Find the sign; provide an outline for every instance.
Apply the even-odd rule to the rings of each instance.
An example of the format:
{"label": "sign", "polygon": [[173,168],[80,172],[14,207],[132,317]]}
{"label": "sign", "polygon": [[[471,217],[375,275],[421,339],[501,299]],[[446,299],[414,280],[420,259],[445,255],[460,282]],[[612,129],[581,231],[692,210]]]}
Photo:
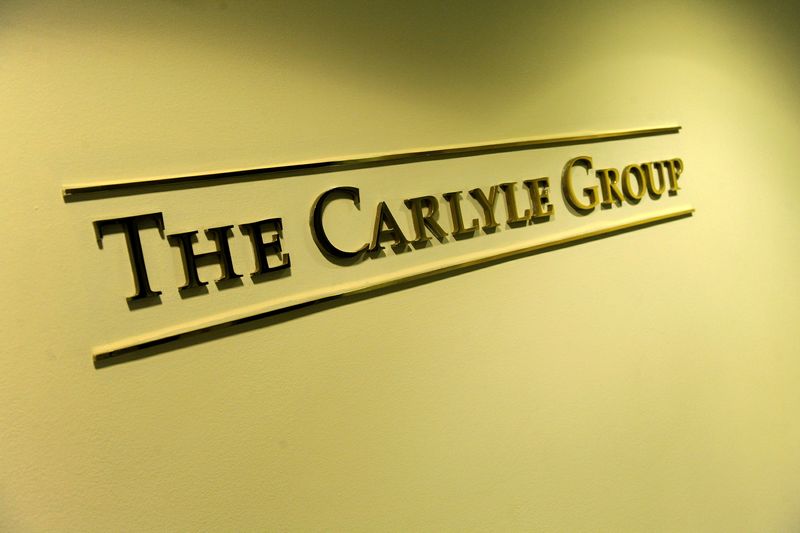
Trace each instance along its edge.
{"label": "sign", "polygon": [[[593,228],[584,225],[568,234],[548,237],[534,242],[515,242],[497,249],[492,243],[494,235],[530,227],[544,228],[559,216],[590,220],[594,213],[639,205],[646,198],[649,204],[680,193],[685,164],[679,156],[642,160],[632,158],[623,164],[609,165],[584,148],[560,165],[560,175],[497,181],[487,185],[464,182],[456,188],[404,195],[399,210],[395,198],[381,198],[378,192],[345,181],[307,198],[308,225],[302,230],[294,227],[292,233],[314,243],[320,261],[342,270],[365,263],[446,246],[456,257],[437,256],[439,260],[344,283],[321,286],[315,291],[284,295],[281,299],[190,325],[179,326],[95,351],[95,365],[112,364],[131,354],[228,328],[337,299],[341,299],[470,269],[691,215],[694,209],[686,206]],[[229,222],[173,232],[168,211],[145,211],[92,220],[99,248],[109,239],[125,239],[133,288],[107,297],[126,298],[131,309],[159,302],[164,291],[176,291],[184,298],[206,290],[211,279],[200,267],[215,265],[220,275],[213,279],[217,287],[242,286],[246,274],[254,285],[293,276],[298,264],[284,216],[269,214],[257,219],[244,219],[232,208]],[[210,185],[348,171],[412,163],[423,163],[517,151],[603,142],[678,133],[679,126],[526,140],[361,157],[210,174],[127,182],[64,187],[64,197],[67,202],[104,199],[116,196]],[[171,254],[178,250],[184,279],[175,279],[173,286],[154,285],[147,266],[152,259],[142,246],[142,232],[157,229],[163,245],[156,253]],[[233,257],[231,243],[246,238],[250,252],[249,260]],[[459,256],[461,242],[483,235],[482,245]],[[364,196],[376,199],[367,205]]]}

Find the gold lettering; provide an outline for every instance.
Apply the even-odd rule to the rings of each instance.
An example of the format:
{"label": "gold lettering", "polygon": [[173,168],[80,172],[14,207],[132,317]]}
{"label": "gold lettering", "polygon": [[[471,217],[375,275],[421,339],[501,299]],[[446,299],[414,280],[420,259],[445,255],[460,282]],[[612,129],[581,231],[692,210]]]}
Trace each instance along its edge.
{"label": "gold lettering", "polygon": [[609,168],[607,169],[601,169],[596,171],[596,177],[600,180],[601,184],[602,201],[601,204],[606,207],[611,207],[615,203],[619,204],[623,201],[623,197],[618,185],[619,173],[616,168]]}
{"label": "gold lettering", "polygon": [[[443,228],[437,223],[436,219],[438,212],[438,202],[436,198],[432,196],[424,196],[405,200],[405,205],[410,209],[416,235],[415,243],[421,243],[429,241],[430,237],[427,235],[426,226],[441,243],[447,234]],[[427,213],[422,213],[424,208]]]}
{"label": "gold lettering", "polygon": [[[651,195],[657,198],[661,196],[667,189],[667,184],[663,172],[663,165],[659,162],[648,162],[641,165],[645,172],[647,188]],[[655,182],[655,172],[657,168],[660,187],[657,188]]]}
{"label": "gold lettering", "polygon": [[495,215],[496,200],[497,200],[499,188],[496,185],[491,187],[488,198],[481,188],[476,188],[469,191],[469,194],[478,201],[479,205],[483,208],[485,223],[483,227],[484,231],[489,231],[498,227],[499,225],[496,220]]}
{"label": "gold lettering", "polygon": [[408,241],[403,233],[394,217],[385,202],[380,202],[377,207],[372,240],[369,252],[376,252],[384,248],[381,244],[382,241],[391,239],[395,242],[392,246],[396,252],[403,251],[407,245]]}
{"label": "gold lettering", "polygon": [[361,248],[355,251],[347,251],[340,249],[333,244],[328,237],[325,231],[323,223],[323,216],[324,210],[328,203],[333,200],[339,198],[346,198],[353,202],[356,207],[360,207],[360,193],[358,188],[352,187],[337,187],[325,192],[319,196],[312,207],[311,224],[312,238],[319,248],[326,256],[335,260],[348,260],[353,261],[358,260],[361,256],[368,248],[369,244],[365,243]]}
{"label": "gold lettering", "polygon": [[549,177],[543,177],[537,179],[524,181],[523,184],[528,187],[533,210],[533,219],[551,217],[554,212],[554,208],[549,199]]}
{"label": "gold lettering", "polygon": [[580,213],[585,215],[592,211],[598,202],[598,186],[587,187],[583,189],[583,193],[589,200],[588,204],[582,203],[573,190],[572,179],[572,169],[576,166],[581,166],[586,168],[587,172],[592,170],[592,158],[589,156],[579,156],[568,161],[565,165],[562,174],[562,187],[565,197],[570,205]]}
{"label": "gold lettering", "polygon": [[[623,169],[621,181],[622,181],[622,188],[625,195],[632,202],[638,202],[644,195],[647,189],[645,183],[644,172],[640,166],[635,164],[630,164]],[[634,193],[631,183],[631,175],[633,175],[637,182],[637,192]]]}
{"label": "gold lettering", "polygon": [[467,228],[464,227],[463,217],[460,205],[461,192],[460,191],[444,193],[443,198],[449,202],[453,226],[453,231],[452,233],[455,238],[460,238],[472,236],[479,226],[479,221],[477,218],[473,219],[471,227]]}
{"label": "gold lettering", "polygon": [[681,189],[678,185],[678,179],[684,168],[683,161],[679,157],[671,160],[663,162],[666,167],[670,184],[670,194],[677,194],[677,191]]}
{"label": "gold lettering", "polygon": [[508,217],[506,222],[511,226],[527,223],[531,217],[531,211],[527,208],[521,217],[518,213],[515,191],[516,182],[502,183],[500,186],[504,193]]}

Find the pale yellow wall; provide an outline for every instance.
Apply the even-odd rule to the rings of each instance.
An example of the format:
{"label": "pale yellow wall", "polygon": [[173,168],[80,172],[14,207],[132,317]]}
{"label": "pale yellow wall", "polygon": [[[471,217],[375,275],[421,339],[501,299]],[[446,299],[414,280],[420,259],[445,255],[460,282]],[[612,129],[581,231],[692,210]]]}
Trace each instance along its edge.
{"label": "pale yellow wall", "polygon": [[[0,371],[0,531],[312,530],[316,531],[795,531],[800,525],[800,310],[796,156],[800,143],[796,7],[768,2],[540,2],[498,3],[360,2],[270,5],[254,2],[19,2],[0,4],[0,129],[2,197],[2,367]],[[94,369],[89,351],[128,327],[189,319],[193,311],[269,290],[265,285],[181,302],[174,290],[181,266],[173,248],[155,262],[166,296],[160,309],[128,311],[123,298],[131,288],[125,258],[96,247],[90,221],[109,216],[163,209],[178,231],[249,220],[259,210],[218,200],[235,189],[196,189],[152,198],[144,196],[76,204],[63,204],[59,191],[65,183],[199,172],[354,154],[559,133],[671,124],[685,127],[668,151],[686,161],[683,187],[698,214],[686,220],[508,263],[106,369]],[[276,186],[287,205],[301,205],[341,178],[331,175]],[[416,172],[408,180],[423,191],[439,192],[435,177]],[[308,214],[286,209],[296,223]]]}

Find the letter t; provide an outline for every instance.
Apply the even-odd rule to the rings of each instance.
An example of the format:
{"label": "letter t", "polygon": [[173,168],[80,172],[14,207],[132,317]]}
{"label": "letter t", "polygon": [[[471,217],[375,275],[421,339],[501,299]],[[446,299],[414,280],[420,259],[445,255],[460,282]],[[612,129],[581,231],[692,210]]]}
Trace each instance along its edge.
{"label": "letter t", "polygon": [[162,213],[151,213],[140,215],[95,221],[94,223],[99,245],[107,232],[108,227],[119,226],[125,236],[136,288],[136,293],[132,296],[127,298],[128,302],[159,296],[161,292],[152,290],[149,283],[139,232],[148,222],[156,225],[163,237],[164,225]]}

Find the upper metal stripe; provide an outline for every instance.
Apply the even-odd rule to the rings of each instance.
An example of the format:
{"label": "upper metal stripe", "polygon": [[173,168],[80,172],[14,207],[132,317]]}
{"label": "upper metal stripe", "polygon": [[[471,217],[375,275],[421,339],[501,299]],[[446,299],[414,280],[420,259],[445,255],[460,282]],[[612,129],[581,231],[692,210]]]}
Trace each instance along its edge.
{"label": "upper metal stripe", "polygon": [[540,148],[546,148],[679,133],[681,126],[633,129],[524,139],[412,151],[387,153],[299,163],[209,173],[102,183],[68,185],[63,187],[62,193],[65,201],[77,201],[146,193],[173,189],[209,186],[228,183],[331,172],[445,159]]}

